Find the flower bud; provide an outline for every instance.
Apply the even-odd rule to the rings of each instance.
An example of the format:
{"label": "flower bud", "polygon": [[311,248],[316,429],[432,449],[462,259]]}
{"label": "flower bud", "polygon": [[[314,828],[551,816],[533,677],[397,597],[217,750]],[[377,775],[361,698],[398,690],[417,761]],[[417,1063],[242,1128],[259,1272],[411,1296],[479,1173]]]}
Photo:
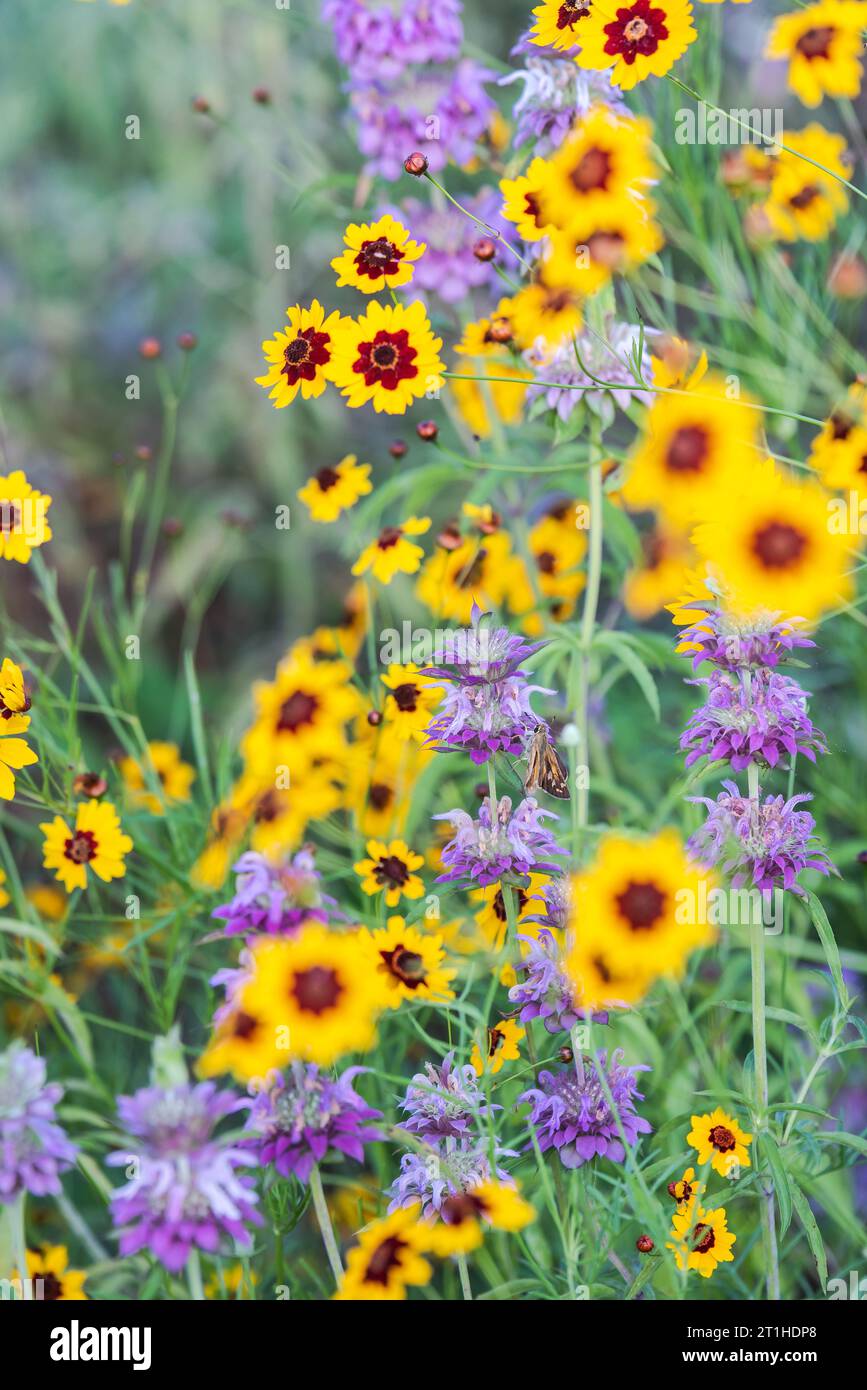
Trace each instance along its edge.
{"label": "flower bud", "polygon": [[405,172],[416,177],[422,177],[427,171],[429,166],[429,162],[425,155],[417,151],[410,154],[404,162],[404,166]]}

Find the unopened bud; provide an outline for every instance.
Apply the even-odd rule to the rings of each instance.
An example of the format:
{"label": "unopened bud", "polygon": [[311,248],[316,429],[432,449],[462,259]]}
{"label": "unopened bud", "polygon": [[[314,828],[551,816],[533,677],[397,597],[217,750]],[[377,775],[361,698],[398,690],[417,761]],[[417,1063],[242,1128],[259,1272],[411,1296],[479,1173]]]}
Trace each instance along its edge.
{"label": "unopened bud", "polygon": [[422,177],[427,171],[429,166],[429,162],[425,155],[417,151],[409,155],[404,162],[404,166],[405,172],[416,177]]}
{"label": "unopened bud", "polygon": [[160,357],[162,349],[160,341],[157,338],[149,337],[142,340],[139,344],[139,352],[142,357],[147,360],[152,360]]}
{"label": "unopened bud", "polygon": [[428,420],[419,423],[416,428],[417,437],[425,442],[436,442],[439,432],[438,427],[434,421]]}
{"label": "unopened bud", "polygon": [[472,248],[473,254],[477,260],[484,263],[492,261],[496,255],[496,243],[491,237],[481,237],[474,243]]}

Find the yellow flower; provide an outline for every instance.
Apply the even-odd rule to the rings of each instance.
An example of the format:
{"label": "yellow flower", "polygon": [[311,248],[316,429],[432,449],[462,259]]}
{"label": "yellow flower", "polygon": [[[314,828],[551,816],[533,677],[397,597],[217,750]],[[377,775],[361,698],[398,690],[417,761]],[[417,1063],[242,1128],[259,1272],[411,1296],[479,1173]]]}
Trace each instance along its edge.
{"label": "yellow flower", "polygon": [[[118,768],[125,786],[134,802],[148,809],[155,815],[163,815],[167,803],[185,802],[190,800],[190,787],[195,778],[195,771],[192,766],[182,761],[176,744],[160,741],[148,742],[148,761],[140,761],[128,756],[119,760]],[[162,789],[159,794],[150,791],[150,782],[154,777]]]}
{"label": "yellow flower", "polygon": [[860,33],[867,25],[867,5],[846,0],[821,0],[794,13],[780,16],[774,21],[764,56],[789,60],[788,84],[806,106],[817,107],[825,96],[856,98],[860,90],[862,42]]}
{"label": "yellow flower", "polygon": [[407,1287],[427,1285],[432,1275],[432,1267],[423,1255],[431,1249],[430,1228],[420,1220],[420,1206],[398,1209],[389,1216],[373,1223],[360,1233],[358,1243],[347,1255],[345,1274],[334,1301],[405,1301]]}
{"label": "yellow flower", "polygon": [[31,707],[31,702],[25,686],[22,671],[11,659],[5,658],[0,669],[0,736],[22,733],[29,727],[31,721],[28,712]]}
{"label": "yellow flower", "polygon": [[10,896],[3,886],[8,881],[7,876],[4,870],[0,869],[0,908],[6,907],[11,901]]}
{"label": "yellow flower", "polygon": [[618,204],[589,211],[579,219],[575,217],[568,232],[558,231],[551,237],[550,252],[539,273],[553,285],[568,285],[583,296],[592,295],[616,274],[627,274],[658,251],[663,244],[661,231],[650,215],[651,205],[625,199]]}
{"label": "yellow flower", "polygon": [[53,538],[45,516],[53,499],[32,487],[21,469],[6,475],[0,475],[0,558],[24,564],[29,562],[33,550]]}
{"label": "yellow flower", "polygon": [[496,531],[489,535],[469,536],[452,549],[439,548],[427,560],[417,583],[416,593],[436,617],[464,624],[469,623],[474,601],[485,611],[500,607],[511,593],[519,589],[522,599],[526,591],[526,571],[519,557],[513,556],[510,538],[504,531]]}
{"label": "yellow flower", "polygon": [[675,1252],[675,1258],[679,1269],[697,1270],[704,1278],[711,1277],[719,1263],[734,1261],[731,1247],[738,1238],[727,1229],[725,1208],[706,1210],[695,1202],[691,1202],[674,1214],[671,1233],[673,1241],[666,1246]]}
{"label": "yellow flower", "polygon": [[384,713],[388,728],[402,738],[410,737],[423,743],[432,714],[443,698],[443,687],[429,677],[424,675],[413,662],[405,665],[391,664],[381,680],[390,693],[386,696]]}
{"label": "yellow flower", "polygon": [[388,214],[371,224],[349,224],[344,235],[345,251],[331,262],[331,266],[338,274],[337,287],[352,286],[365,293],[375,293],[384,289],[395,289],[409,283],[413,275],[413,263],[421,257],[427,247],[411,240],[408,230]]}
{"label": "yellow flower", "polygon": [[415,853],[401,840],[393,840],[387,844],[376,840],[369,840],[366,846],[368,857],[354,865],[355,872],[362,878],[361,888],[370,896],[383,892],[386,905],[391,908],[398,906],[401,897],[413,900],[422,896],[424,891],[423,881],[413,872],[424,863],[423,856]]}
{"label": "yellow flower", "polygon": [[312,476],[297,495],[306,505],[313,520],[324,523],[335,522],[342,512],[352,508],[360,497],[367,495],[373,490],[369,480],[370,464],[359,465],[355,455],[346,455],[335,467],[325,466]]}
{"label": "yellow flower", "polygon": [[682,387],[692,388],[705,377],[708,369],[707,353],[703,351],[699,354],[694,366],[690,368],[690,359],[694,355],[689,342],[672,335],[664,335],[655,340],[655,353],[651,353],[652,381],[657,388]]}
{"label": "yellow flower", "polygon": [[278,667],[274,682],[257,684],[253,689],[257,718],[242,740],[241,751],[249,771],[259,778],[260,783],[274,785],[277,776],[286,787],[285,771],[290,770],[292,779],[307,774],[318,760],[329,761],[341,758],[346,745],[344,726],[360,709],[360,697],[350,683],[351,669],[342,661],[315,662],[302,652],[291,652]]}
{"label": "yellow flower", "polygon": [[711,565],[726,595],[727,605],[738,614],[748,615],[760,610],[812,620],[849,598],[854,588],[849,573],[849,538],[830,527],[829,496],[815,481],[798,482],[783,476],[768,459],[744,478],[741,486],[718,498],[712,518],[697,527],[692,538],[700,557]]}
{"label": "yellow flower", "polygon": [[364,573],[369,569],[382,584],[389,584],[397,573],[414,574],[419,570],[424,554],[423,548],[406,538],[425,534],[431,525],[430,518],[420,518],[412,516],[400,525],[385,527],[376,540],[366,547],[352,568],[352,574],[356,576]]}
{"label": "yellow flower", "polygon": [[[662,524],[642,538],[643,554],[641,563],[626,574],[623,586],[623,598],[628,612],[639,621],[647,621],[663,609],[671,595],[681,589],[686,582],[693,553],[689,543],[683,533]],[[696,621],[699,616],[696,612],[693,616]]]}
{"label": "yellow flower", "polygon": [[343,768],[335,763],[316,760],[291,779],[291,784],[286,787],[275,785],[273,771],[269,774],[263,767],[261,773],[245,772],[230,793],[229,805],[242,814],[250,836],[250,848],[265,854],[283,854],[299,845],[309,822],[329,815],[339,808],[342,798],[340,785],[344,776]]}
{"label": "yellow flower", "polygon": [[[26,1250],[26,1277],[34,1281],[34,1294],[38,1299],[46,1301],[87,1301],[87,1295],[82,1291],[87,1276],[85,1272],[68,1268],[68,1252],[65,1246],[46,1246],[38,1250]],[[18,1280],[22,1277],[17,1269],[11,1273],[11,1279]]]}
{"label": "yellow flower", "polygon": [[848,492],[853,491],[867,497],[867,426],[849,424],[842,437],[828,439],[826,434],[827,426],[814,443],[809,462],[819,473],[822,481],[827,487]]}
{"label": "yellow flower", "polygon": [[[533,1207],[522,1198],[517,1187],[509,1183],[491,1180],[477,1184],[465,1191],[458,1191],[443,1202],[440,1212],[440,1220],[431,1226],[430,1237],[432,1251],[440,1257],[473,1251],[481,1244],[486,1226],[511,1233],[520,1230],[535,1219],[536,1213]],[[444,1170],[448,1165],[447,1155],[442,1161]]]}
{"label": "yellow flower", "polygon": [[592,0],[543,0],[542,4],[535,8],[532,13],[536,21],[529,35],[532,42],[542,47],[549,47],[570,52],[581,42],[581,24],[590,11]]}
{"label": "yellow flower", "polygon": [[486,1028],[486,1052],[483,1059],[478,1043],[474,1044],[470,1060],[475,1071],[480,1076],[487,1070],[494,1076],[501,1070],[506,1061],[515,1060],[520,1058],[519,1043],[525,1035],[525,1030],[513,1019],[500,1019],[496,1026]]}
{"label": "yellow flower", "polygon": [[285,1066],[289,1056],[284,1046],[278,1052],[277,1041],[285,1042],[286,1032],[279,1034],[273,1020],[263,1013],[254,1014],[247,1001],[243,1006],[236,1004],[226,1013],[221,1012],[212,1037],[197,1064],[197,1074],[207,1078],[231,1072],[236,1079],[244,1083],[264,1078],[272,1068]]}
{"label": "yellow flower", "polygon": [[294,401],[300,390],[304,400],[319,397],[334,378],[336,345],[342,330],[352,322],[335,311],[327,317],[321,304],[315,298],[308,309],[296,304],[286,310],[290,328],[277,331],[274,337],[263,342],[262,347],[268,366],[266,374],[255,381],[268,391],[275,408],[283,408]]}
{"label": "yellow flower", "polygon": [[35,884],[28,887],[25,891],[25,897],[35,908],[40,917],[49,922],[59,922],[65,917],[68,907],[68,900],[65,894],[51,884]]}
{"label": "yellow flower", "polygon": [[88,801],[79,804],[76,809],[75,826],[72,830],[60,816],[38,826],[45,836],[43,867],[55,870],[55,875],[69,893],[87,886],[87,868],[104,882],[123,877],[126,871],[124,857],[134,849],[132,839],[123,832],[115,807],[110,802]]}
{"label": "yellow flower", "polygon": [[504,198],[502,216],[515,225],[523,241],[538,242],[552,230],[549,218],[542,216],[539,199],[540,193],[548,174],[548,162],[540,157],[535,157],[525,174],[513,179],[502,179],[499,186]]}
{"label": "yellow flower", "polygon": [[[802,131],[786,134],[786,149],[781,149],[775,160],[768,199],[762,206],[773,231],[784,240],[791,241],[801,238],[811,241],[822,240],[827,236],[837,219],[848,208],[848,193],[833,173],[848,179],[852,170],[846,159],[846,141],[844,136],[825,130],[815,122]],[[814,162],[809,164],[801,155]]]}
{"label": "yellow flower", "polygon": [[605,1002],[635,1002],[658,976],[681,977],[690,952],[713,941],[715,933],[708,922],[708,895],[715,881],[697,868],[688,857],[678,832],[669,829],[646,841],[610,833],[601,840],[595,859],[573,879],[573,912],[571,924],[575,940],[567,959],[567,969],[586,1006],[594,1008]]}
{"label": "yellow flower", "polygon": [[328,1066],[350,1051],[366,1051],[375,1041],[377,1016],[383,1006],[383,988],[357,932],[337,933],[312,920],[293,938],[262,938],[252,946],[252,977],[240,990],[237,1002],[238,1010],[261,1022],[270,1033],[271,1066],[281,1069],[292,1057]]}
{"label": "yellow flower", "polygon": [[698,36],[692,22],[692,7],[688,0],[635,0],[623,7],[596,0],[580,28],[580,51],[574,55],[579,67],[591,70],[611,69],[611,81],[626,92],[650,75],[664,76]]}
{"label": "yellow flower", "polygon": [[695,1181],[695,1171],[694,1167],[688,1167],[680,1180],[674,1181],[668,1184],[668,1192],[677,1204],[681,1210],[694,1199],[701,1195],[704,1190],[704,1185]]}
{"label": "yellow flower", "polygon": [[[501,951],[505,942],[507,927],[507,916],[501,884],[492,884],[473,891],[470,896],[472,901],[481,904],[475,915],[476,921],[490,950],[497,952]],[[530,873],[526,887],[511,887],[516,910],[516,919],[522,935],[534,936],[538,934],[537,925],[525,921],[526,917],[537,915],[545,910],[544,886],[551,881],[549,875]]]}
{"label": "yellow flower", "polygon": [[252,1269],[246,1272],[243,1265],[239,1262],[229,1266],[220,1266],[203,1287],[207,1299],[219,1300],[224,1299],[249,1300],[254,1298],[253,1290],[259,1281],[257,1274]]}
{"label": "yellow flower", "polygon": [[[583,322],[584,286],[579,290],[574,266],[570,264],[568,276],[562,276],[563,266],[560,261],[555,268],[552,262],[546,260],[537,272],[535,278],[515,295],[511,303],[511,315],[517,339],[531,344],[541,337],[548,346],[555,347],[579,331]],[[555,274],[548,273],[553,268]]]}
{"label": "yellow flower", "polygon": [[348,321],[343,327],[334,353],[334,380],[352,409],[372,401],[375,411],[402,415],[416,400],[442,389],[444,365],[439,356],[443,341],[433,335],[425,307],[419,300],[409,305],[383,305],[374,300],[360,319]]}
{"label": "yellow flower", "polygon": [[652,125],[648,119],[616,114],[604,106],[594,106],[579,121],[556,153],[548,161],[541,161],[536,180],[541,223],[566,231],[585,226],[587,222],[614,216],[618,223],[634,218],[645,185],[658,178],[659,172],[651,153]]}
{"label": "yellow flower", "polygon": [[[528,546],[536,567],[536,583],[543,598],[548,601],[544,606],[545,610],[554,621],[564,622],[574,613],[576,599],[585,587],[585,575],[579,568],[586,552],[586,538],[584,532],[576,527],[568,512],[569,519],[560,520],[551,515],[545,516],[533,526],[528,537]],[[522,626],[530,635],[539,636],[544,628],[540,614],[534,612],[523,619]]]}
{"label": "yellow flower", "polygon": [[359,939],[369,953],[373,968],[383,981],[388,1008],[398,1008],[404,1000],[422,1000],[440,1002],[454,998],[454,991],[449,987],[456,971],[442,966],[445,957],[440,936],[423,933],[406,924],[401,916],[393,916],[388,919],[386,928],[360,934]]}
{"label": "yellow flower", "polygon": [[691,393],[658,396],[645,417],[644,429],[631,456],[628,476],[621,492],[627,505],[635,510],[657,508],[674,528],[684,527],[715,507],[716,494],[726,496],[741,479],[749,479],[756,465],[758,436],[761,415],[742,399],[731,399],[725,380],[709,376]]}
{"label": "yellow flower", "polygon": [[0,799],[10,800],[14,798],[16,785],[14,773],[25,767],[38,763],[38,758],[24,738],[0,736]]}
{"label": "yellow flower", "polygon": [[724,1177],[729,1177],[733,1169],[751,1167],[748,1147],[752,1142],[752,1135],[741,1130],[736,1120],[718,1106],[712,1113],[691,1116],[692,1129],[686,1136],[687,1143],[696,1150],[698,1165],[705,1165],[709,1160],[714,1171]]}
{"label": "yellow flower", "polygon": [[511,299],[505,298],[500,300],[492,315],[469,323],[464,328],[463,336],[454,349],[457,354],[473,357],[503,356],[503,346],[512,342],[514,333],[510,315]]}

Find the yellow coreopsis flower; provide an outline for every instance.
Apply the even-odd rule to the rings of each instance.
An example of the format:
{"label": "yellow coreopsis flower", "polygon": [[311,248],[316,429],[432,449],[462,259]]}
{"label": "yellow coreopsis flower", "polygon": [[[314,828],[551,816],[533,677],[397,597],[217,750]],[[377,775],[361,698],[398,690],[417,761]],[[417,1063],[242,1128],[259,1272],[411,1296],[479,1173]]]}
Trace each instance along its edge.
{"label": "yellow coreopsis flower", "polygon": [[78,804],[74,828],[70,828],[59,815],[53,821],[39,824],[44,836],[44,867],[55,871],[55,875],[69,893],[87,886],[88,868],[105,883],[123,877],[126,872],[124,858],[133,848],[133,840],[123,832],[115,807],[109,802],[90,801]]}
{"label": "yellow coreopsis flower", "polygon": [[[119,760],[118,768],[125,786],[133,802],[146,808],[154,815],[163,815],[167,804],[189,801],[191,785],[196,775],[193,767],[182,761],[177,745],[163,741],[152,741],[147,744],[148,756],[147,763],[128,756]],[[150,790],[150,778],[155,777],[161,789],[159,794]]]}
{"label": "yellow coreopsis flower", "polygon": [[349,224],[344,235],[345,251],[330,263],[338,275],[337,287],[351,286],[365,293],[375,293],[384,289],[392,290],[410,283],[413,273],[413,265],[425,252],[427,246],[412,241],[408,230],[388,214],[371,224]]}
{"label": "yellow coreopsis flower", "polygon": [[773,163],[773,172],[767,201],[761,205],[773,231],[786,242],[801,239],[818,242],[826,237],[836,221],[848,208],[848,193],[839,178],[848,179],[852,170],[846,156],[845,136],[826,130],[817,123],[813,123],[802,131],[787,133],[786,148],[780,150]]}
{"label": "yellow coreopsis flower", "polygon": [[532,13],[536,21],[529,36],[533,43],[546,48],[553,48],[570,53],[580,44],[581,24],[590,12],[592,0],[544,0]]}
{"label": "yellow coreopsis flower", "polygon": [[704,1278],[712,1276],[718,1264],[734,1260],[731,1248],[737,1237],[727,1229],[725,1208],[706,1210],[694,1200],[674,1214],[671,1234],[673,1239],[666,1247],[674,1251],[678,1267],[697,1271]]}
{"label": "yellow coreopsis flower", "polygon": [[423,881],[413,872],[424,864],[423,856],[415,853],[401,840],[393,840],[388,843],[370,839],[366,846],[368,857],[354,864],[355,871],[362,879],[361,889],[370,896],[383,892],[386,905],[390,908],[397,907],[402,897],[412,900],[420,898],[424,891]]}
{"label": "yellow coreopsis flower", "polygon": [[514,179],[502,179],[499,184],[504,200],[502,215],[506,220],[514,224],[523,240],[529,242],[539,241],[553,229],[548,217],[543,217],[540,205],[540,193],[545,183],[549,170],[548,161],[537,156],[531,163],[526,173]]}
{"label": "yellow coreopsis flower", "polygon": [[52,533],[46,519],[52,498],[34,488],[20,469],[0,476],[0,557],[23,564],[29,563],[33,550],[51,539]]}
{"label": "yellow coreopsis flower", "polygon": [[454,991],[449,987],[456,971],[444,966],[445,957],[440,936],[421,932],[405,923],[401,916],[391,916],[386,927],[358,935],[360,942],[369,952],[374,969],[383,982],[388,1008],[398,1008],[404,1000],[421,1000],[439,1002],[454,998]]}
{"label": "yellow coreopsis flower", "polygon": [[[491,1180],[477,1184],[465,1191],[458,1191],[444,1200],[439,1213],[440,1219],[431,1226],[432,1251],[441,1257],[473,1251],[481,1244],[486,1227],[511,1232],[521,1230],[536,1218],[536,1211],[520,1194],[518,1188],[510,1183]],[[449,1158],[445,1157],[442,1162],[443,1169],[447,1170]]]}
{"label": "yellow coreopsis flower", "polygon": [[573,56],[580,67],[597,71],[610,69],[611,81],[624,90],[629,90],[650,75],[664,76],[698,36],[692,21],[692,7],[688,0],[635,0],[624,6],[593,1],[589,14],[580,23],[580,50]]}
{"label": "yellow coreopsis flower", "polygon": [[325,389],[328,382],[334,380],[336,342],[343,328],[351,322],[335,311],[328,316],[320,303],[314,299],[308,309],[298,304],[285,310],[290,326],[285,330],[278,330],[272,338],[263,342],[262,348],[269,370],[255,381],[268,391],[275,408],[283,408],[293,402],[300,391],[303,399],[317,398]]}
{"label": "yellow coreopsis flower", "polygon": [[475,1072],[480,1076],[487,1070],[494,1076],[501,1070],[506,1061],[518,1060],[520,1056],[519,1044],[526,1031],[513,1019],[501,1018],[495,1026],[486,1028],[486,1046],[484,1058],[478,1043],[474,1044],[470,1060]]}
{"label": "yellow coreopsis flower", "polygon": [[384,711],[387,729],[404,738],[409,737],[423,743],[433,712],[443,699],[443,687],[430,677],[424,675],[414,663],[403,664],[391,664],[381,680],[389,692],[386,697]]}
{"label": "yellow coreopsis flower", "polygon": [[[65,1246],[45,1246],[37,1250],[26,1250],[26,1277],[32,1280],[36,1286],[38,1299],[46,1301],[86,1301],[88,1297],[83,1289],[87,1276],[85,1272],[68,1268],[68,1252]],[[14,1280],[19,1280],[21,1276],[16,1268],[9,1277]]]}
{"label": "yellow coreopsis flower", "polygon": [[342,327],[334,352],[334,380],[352,409],[371,402],[378,413],[403,414],[417,399],[434,396],[442,387],[444,365],[439,355],[443,340],[433,335],[425,307],[419,300],[407,305],[384,305],[374,300],[360,319],[347,321]]}
{"label": "yellow coreopsis flower", "polygon": [[310,478],[297,495],[305,504],[313,520],[324,523],[334,522],[344,512],[352,508],[359,499],[372,491],[372,485],[369,479],[370,465],[357,463],[356,455],[347,455],[335,466],[326,465]]}
{"label": "yellow coreopsis flower", "polygon": [[357,1245],[348,1252],[345,1274],[335,1297],[335,1301],[404,1301],[408,1286],[423,1286],[429,1282],[433,1272],[429,1261],[423,1257],[431,1248],[429,1224],[420,1220],[420,1207],[416,1206],[399,1209],[384,1219],[374,1222],[360,1233]]}
{"label": "yellow coreopsis flower", "polygon": [[425,534],[431,526],[430,518],[420,518],[412,516],[399,525],[384,528],[376,540],[366,547],[352,568],[352,574],[356,576],[370,570],[381,583],[388,584],[399,573],[411,575],[417,572],[424,556],[423,548],[406,538]]}
{"label": "yellow coreopsis flower", "polygon": [[752,1134],[742,1131],[736,1119],[725,1112],[720,1106],[712,1112],[702,1115],[691,1115],[692,1128],[686,1137],[687,1143],[696,1150],[698,1165],[703,1165],[710,1161],[714,1171],[725,1177],[730,1176],[734,1167],[746,1168],[752,1165],[747,1147],[752,1143]]}
{"label": "yellow coreopsis flower", "polygon": [[615,216],[618,223],[634,218],[647,186],[660,175],[652,153],[652,125],[648,119],[614,113],[607,106],[596,105],[577,121],[573,130],[554,155],[546,161],[539,161],[533,188],[542,226],[566,231],[585,226],[588,220]]}
{"label": "yellow coreopsis flower", "polygon": [[789,60],[788,84],[806,106],[817,107],[825,96],[856,98],[860,90],[863,47],[861,33],[867,26],[867,4],[851,0],[821,0],[794,13],[780,16],[775,20],[765,51],[768,57]]}

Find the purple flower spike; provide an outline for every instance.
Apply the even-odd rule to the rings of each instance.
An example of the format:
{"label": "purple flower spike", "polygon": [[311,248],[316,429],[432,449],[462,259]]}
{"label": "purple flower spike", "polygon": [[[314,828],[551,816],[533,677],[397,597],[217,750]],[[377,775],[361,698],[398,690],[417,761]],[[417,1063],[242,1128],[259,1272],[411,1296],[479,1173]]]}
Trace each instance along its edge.
{"label": "purple flower spike", "polygon": [[348,1068],[335,1081],[316,1065],[294,1062],[286,1074],[271,1073],[265,1087],[253,1099],[246,1129],[254,1136],[241,1141],[254,1151],[260,1167],[272,1165],[284,1177],[294,1174],[302,1183],[307,1183],[314,1164],[320,1163],[328,1156],[343,1155],[363,1163],[365,1142],[383,1137],[377,1132],[365,1126],[365,1122],[382,1118],[381,1112],[369,1107],[353,1088],[354,1078],[369,1069],[357,1066]]}
{"label": "purple flower spike", "polygon": [[513,144],[517,148],[531,142],[533,155],[546,156],[557,150],[567,137],[576,121],[585,115],[592,105],[602,103],[620,114],[627,114],[628,110],[606,73],[581,70],[572,59],[572,52],[578,52],[577,47],[569,53],[536,45],[525,35],[511,52],[524,60],[522,68],[499,79],[500,86],[522,83],[523,90],[513,109],[516,126]]}
{"label": "purple flower spike", "polygon": [[442,860],[449,868],[436,881],[462,881],[473,887],[486,886],[513,875],[521,876],[534,872],[556,872],[556,863],[550,862],[548,856],[567,853],[541,823],[542,816],[558,819],[553,813],[541,809],[534,797],[527,797],[519,803],[513,815],[511,798],[503,797],[498,801],[495,817],[492,821],[490,798],[485,798],[475,820],[465,811],[458,809],[433,817],[450,821],[456,828],[456,835],[442,851]]}
{"label": "purple flower spike", "polygon": [[[566,1168],[576,1168],[598,1156],[622,1163],[625,1153],[616,1117],[610,1106],[591,1058],[585,1057],[583,1061],[583,1082],[572,1064],[555,1073],[543,1069],[539,1074],[538,1086],[522,1093],[517,1103],[529,1102],[532,1106],[529,1121],[536,1131],[540,1149],[544,1152],[553,1147]],[[651,1069],[646,1066],[625,1066],[621,1065],[622,1051],[616,1050],[609,1064],[605,1051],[598,1054],[599,1069],[606,1072],[608,1085],[627,1143],[633,1147],[639,1134],[651,1132],[651,1124],[635,1112],[635,1102],[645,1098],[637,1089],[636,1074]]]}
{"label": "purple flower spike", "polygon": [[361,79],[350,84],[350,103],[355,121],[359,149],[366,160],[364,172],[394,181],[404,176],[403,163],[409,153],[418,150],[427,157],[432,174],[441,171],[449,161],[462,166],[473,158],[495,108],[484,86],[495,79],[495,73],[466,58],[448,64],[404,68],[397,78],[386,83]]}
{"label": "purple flower spike", "polygon": [[708,815],[705,825],[691,837],[687,847],[690,853],[706,867],[720,867],[725,874],[732,874],[733,887],[753,886],[763,890],[781,887],[802,896],[804,891],[797,883],[798,874],[808,867],[826,875],[836,871],[826,851],[814,841],[815,820],[810,813],[797,809],[800,803],[812,799],[809,793],[799,793],[787,800],[780,796],[768,796],[762,804],[742,795],[734,781],[724,781],[724,788],[715,801],[704,797],[688,798],[707,807]]}
{"label": "purple flower spike", "polygon": [[686,759],[687,767],[704,755],[711,761],[728,760],[737,772],[753,763],[776,767],[785,754],[792,758],[800,753],[815,762],[816,753],[828,753],[824,737],[813,725],[807,714],[807,696],[796,680],[759,666],[747,680],[746,674],[716,670],[709,677],[690,682],[707,688],[707,701],[692,716],[680,741],[681,750],[690,750]]}
{"label": "purple flower spike", "polygon": [[713,601],[699,600],[684,606],[696,610],[697,623],[683,629],[678,636],[678,647],[687,642],[698,649],[692,654],[693,668],[697,669],[706,660],[723,669],[733,671],[744,668],[775,667],[796,648],[814,648],[815,643],[799,632],[805,620],[796,617],[782,621],[779,613],[755,614],[748,622],[740,621],[711,605]]}
{"label": "purple flower spike", "polygon": [[563,969],[559,947],[549,930],[541,930],[537,939],[521,935],[518,939],[527,945],[527,953],[516,967],[516,972],[523,979],[509,990],[509,999],[520,1006],[519,1018],[522,1023],[539,1017],[550,1034],[571,1030],[581,1015],[573,984]]}
{"label": "purple flower spike", "polygon": [[410,64],[439,63],[459,56],[463,35],[461,0],[438,0],[434,5],[428,0],[402,0],[397,8],[390,0],[323,0],[322,17],[334,30],[336,53],[339,61],[350,69],[353,80],[391,81],[399,77]]}
{"label": "purple flower spike", "polygon": [[[508,1174],[497,1165],[491,1163],[491,1142],[485,1138],[455,1145],[452,1141],[434,1144],[424,1153],[407,1153],[401,1158],[400,1174],[389,1189],[391,1197],[389,1212],[421,1202],[424,1216],[438,1214],[449,1200],[495,1177],[501,1181],[508,1180]],[[494,1145],[495,1160],[517,1156],[514,1151]]]}
{"label": "purple flower spike", "polygon": [[225,1236],[245,1245],[250,1241],[245,1223],[262,1224],[254,1205],[258,1200],[251,1176],[238,1174],[238,1167],[255,1164],[255,1157],[236,1144],[215,1138],[214,1131],[221,1120],[249,1105],[228,1092],[218,1092],[213,1081],[169,1087],[150,1086],[118,1099],[118,1113],[129,1138],[126,1147],[107,1156],[106,1163],[132,1174],[124,1187],[111,1196],[112,1217],[120,1236],[120,1255],[132,1254],[146,1248],[172,1273],[182,1269],[194,1248],[213,1255]]}
{"label": "purple flower spike", "polygon": [[225,931],[227,935],[294,934],[306,919],[327,920],[326,908],[335,907],[335,900],[320,893],[320,876],[315,868],[313,854],[304,848],[286,863],[273,863],[260,853],[252,851],[243,854],[233,867],[237,876],[235,895],[231,901],[217,908],[211,915],[226,922]]}
{"label": "purple flower spike", "polygon": [[63,1095],[63,1089],[58,1083],[46,1083],[46,1062],[30,1049],[16,1041],[0,1057],[0,1204],[8,1204],[16,1200],[23,1191],[37,1196],[56,1195],[61,1191],[60,1175],[75,1163],[77,1150],[55,1119],[55,1107]]}
{"label": "purple flower spike", "polygon": [[427,1063],[423,1074],[418,1072],[412,1079],[400,1107],[408,1117],[402,1123],[402,1128],[429,1142],[436,1142],[441,1139],[463,1140],[471,1135],[475,1122],[501,1107],[487,1105],[472,1066],[468,1064],[454,1068],[453,1063],[454,1054],[450,1051],[439,1066]]}
{"label": "purple flower spike", "polygon": [[[640,329],[608,316],[602,341],[598,333],[583,332],[573,341],[553,350],[541,339],[524,353],[524,359],[542,384],[531,385],[527,392],[527,402],[542,402],[565,422],[583,403],[597,415],[606,426],[613,423],[617,408],[625,412],[634,400],[648,406],[652,399],[650,393],[642,390],[630,365],[637,352],[641,336]],[[652,382],[652,368],[647,343],[642,347],[641,377],[646,382]],[[575,346],[588,372],[583,371],[576,357]],[[598,386],[599,381],[613,383],[610,387]]]}

